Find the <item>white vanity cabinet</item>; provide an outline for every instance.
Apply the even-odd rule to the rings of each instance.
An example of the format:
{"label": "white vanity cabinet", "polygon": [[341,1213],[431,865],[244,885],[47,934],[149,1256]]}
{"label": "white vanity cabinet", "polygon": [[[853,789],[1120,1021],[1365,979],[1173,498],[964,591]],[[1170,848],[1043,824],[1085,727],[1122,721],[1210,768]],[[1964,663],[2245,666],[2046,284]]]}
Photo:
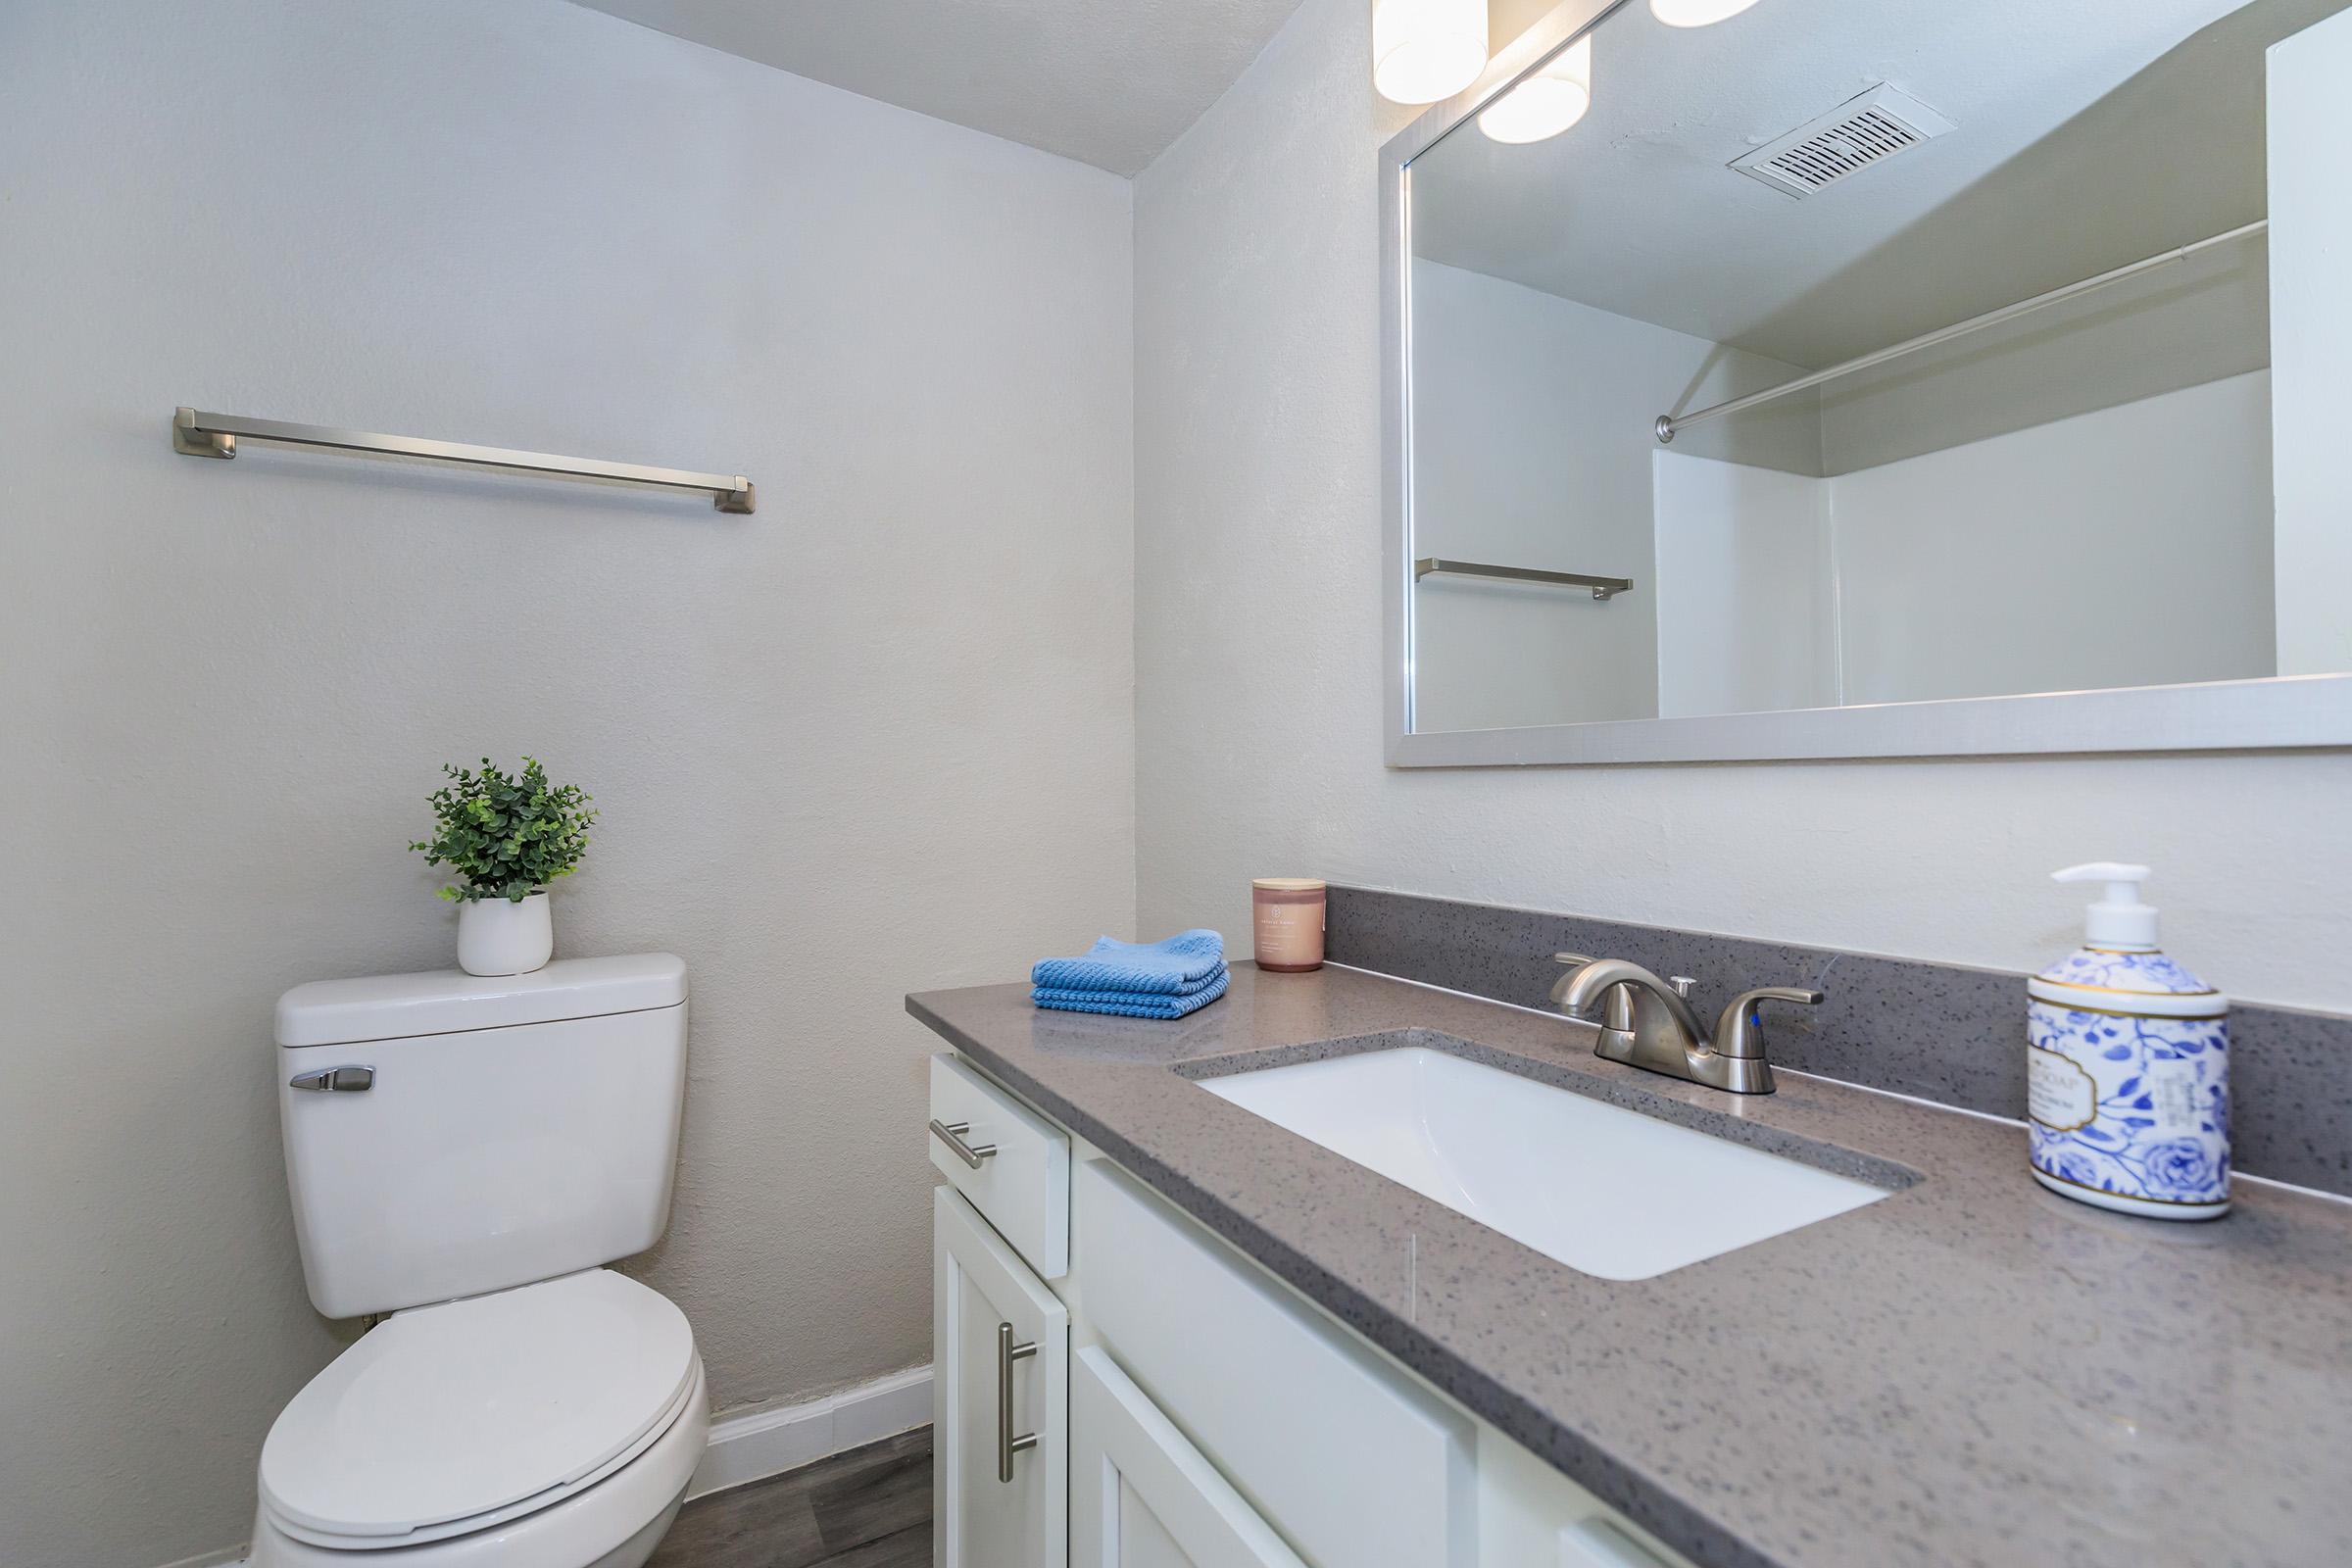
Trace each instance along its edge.
{"label": "white vanity cabinet", "polygon": [[935,1563],[945,1568],[1689,1568],[1564,1476],[1475,1418],[965,1061],[942,1054],[932,1068],[934,1160],[953,1185],[935,1194]]}

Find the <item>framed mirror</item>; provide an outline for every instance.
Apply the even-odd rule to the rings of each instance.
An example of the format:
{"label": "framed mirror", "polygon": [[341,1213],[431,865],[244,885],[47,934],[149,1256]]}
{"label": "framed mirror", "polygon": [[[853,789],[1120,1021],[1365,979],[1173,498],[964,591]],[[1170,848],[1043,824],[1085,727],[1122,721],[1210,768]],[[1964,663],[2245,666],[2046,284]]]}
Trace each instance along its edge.
{"label": "framed mirror", "polygon": [[2352,744],[2352,0],[1979,0],[1963,7],[1862,0],[1758,0],[1713,26],[1669,26],[1648,0],[1566,0],[1494,60],[1472,89],[1426,112],[1382,153],[1389,751],[1396,766],[2313,747]]}

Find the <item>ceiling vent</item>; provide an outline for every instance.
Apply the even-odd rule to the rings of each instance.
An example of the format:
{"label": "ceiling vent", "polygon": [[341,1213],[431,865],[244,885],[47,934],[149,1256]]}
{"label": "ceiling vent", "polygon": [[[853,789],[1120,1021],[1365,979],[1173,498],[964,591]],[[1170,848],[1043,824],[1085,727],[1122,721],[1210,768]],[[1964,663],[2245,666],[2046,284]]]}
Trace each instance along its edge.
{"label": "ceiling vent", "polygon": [[1921,143],[1956,129],[1954,122],[1907,95],[1883,82],[1858,97],[1733,162],[1729,167],[1791,197],[1806,197]]}

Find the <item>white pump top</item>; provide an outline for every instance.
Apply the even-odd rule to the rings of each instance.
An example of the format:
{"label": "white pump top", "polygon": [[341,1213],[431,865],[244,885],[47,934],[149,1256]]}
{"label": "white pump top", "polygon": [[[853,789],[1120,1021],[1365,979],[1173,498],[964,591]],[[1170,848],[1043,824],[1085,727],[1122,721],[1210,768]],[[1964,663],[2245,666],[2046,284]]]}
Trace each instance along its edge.
{"label": "white pump top", "polygon": [[2153,873],[2146,865],[2113,862],[2090,862],[2052,872],[2052,880],[2061,883],[2105,882],[2104,898],[2087,906],[2085,924],[2086,940],[2090,946],[2128,950],[2154,950],[2157,944],[2158,910],[2142,901],[2140,884]]}

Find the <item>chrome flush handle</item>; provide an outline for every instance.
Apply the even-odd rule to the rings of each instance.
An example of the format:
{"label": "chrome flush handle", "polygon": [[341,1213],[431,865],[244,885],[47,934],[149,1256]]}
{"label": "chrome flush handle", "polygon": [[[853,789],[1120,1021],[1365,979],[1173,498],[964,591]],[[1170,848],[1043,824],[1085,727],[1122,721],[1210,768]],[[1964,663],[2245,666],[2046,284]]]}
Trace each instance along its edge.
{"label": "chrome flush handle", "polygon": [[376,1071],[371,1065],[345,1065],[302,1073],[290,1078],[289,1085],[292,1089],[316,1092],[363,1092],[371,1089]]}

